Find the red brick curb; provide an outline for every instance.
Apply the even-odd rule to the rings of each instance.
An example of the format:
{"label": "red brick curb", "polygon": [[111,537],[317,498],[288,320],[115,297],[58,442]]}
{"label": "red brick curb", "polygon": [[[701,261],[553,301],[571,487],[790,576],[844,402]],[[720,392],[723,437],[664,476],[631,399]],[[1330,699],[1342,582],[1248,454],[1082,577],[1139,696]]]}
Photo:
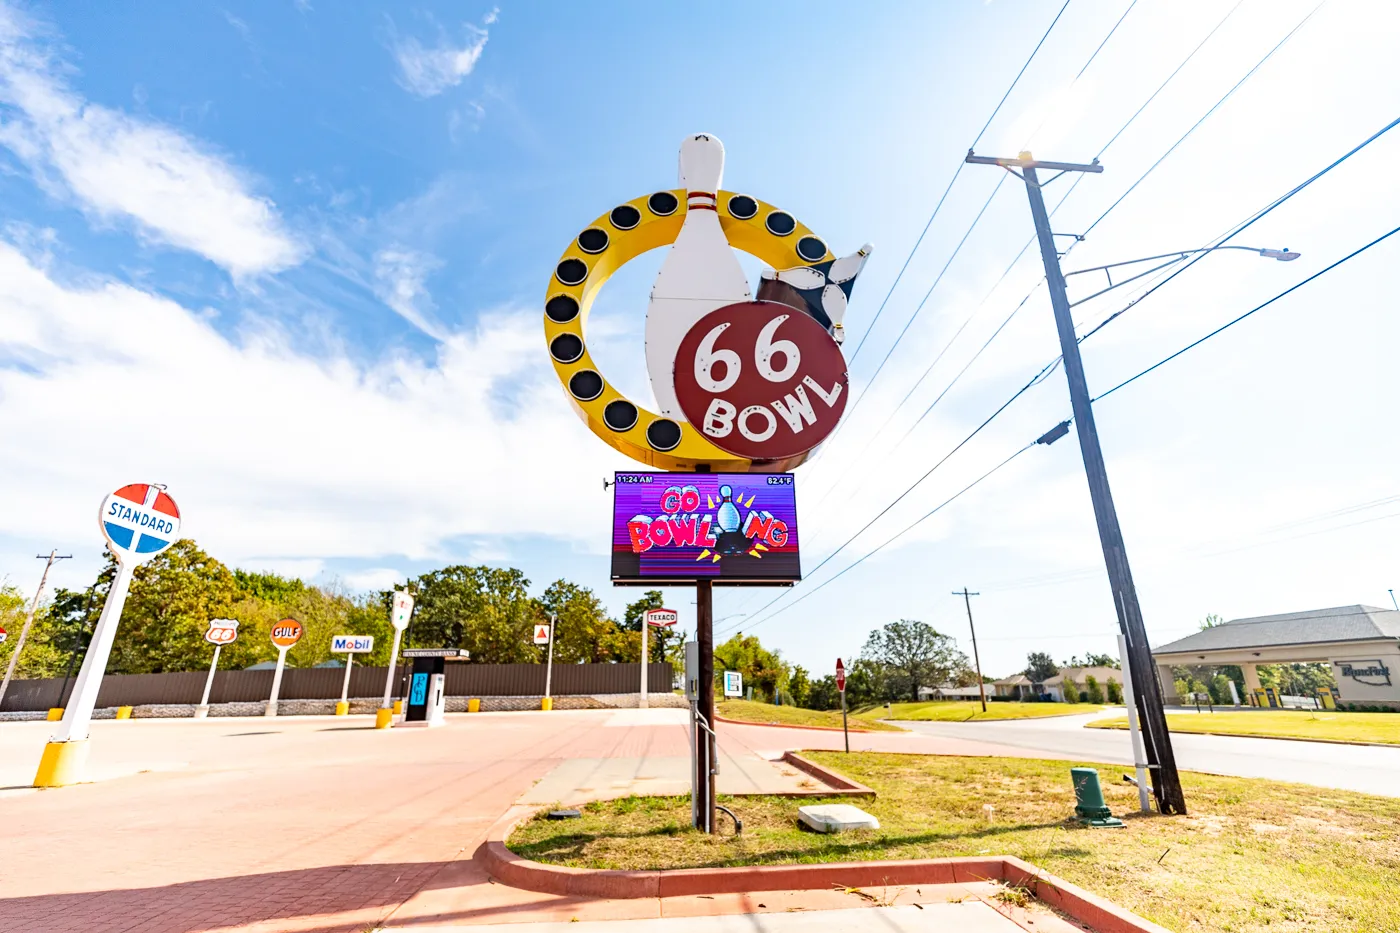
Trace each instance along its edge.
{"label": "red brick curb", "polygon": [[771,722],[758,722],[729,719],[716,715],[714,720],[718,723],[751,726],[785,728],[815,731],[840,732],[847,731],[864,735],[877,734],[894,734],[886,730],[876,730],[861,728],[852,728],[845,730],[838,727],[829,727]]}
{"label": "red brick curb", "polygon": [[828,890],[834,887],[899,886],[997,881],[1019,887],[1097,933],[1167,933],[1171,931],[1012,856],[950,858],[654,871],[592,870],[548,865],[525,859],[510,851],[504,842],[514,828],[533,814],[532,807],[516,806],[494,825],[473,858],[488,875],[512,887],[555,895],[612,899],[709,895],[785,890]]}
{"label": "red brick curb", "polygon": [[844,796],[870,798],[877,796],[874,790],[825,767],[807,759],[791,751],[786,751],[780,760],[819,780],[833,789],[832,796]]}

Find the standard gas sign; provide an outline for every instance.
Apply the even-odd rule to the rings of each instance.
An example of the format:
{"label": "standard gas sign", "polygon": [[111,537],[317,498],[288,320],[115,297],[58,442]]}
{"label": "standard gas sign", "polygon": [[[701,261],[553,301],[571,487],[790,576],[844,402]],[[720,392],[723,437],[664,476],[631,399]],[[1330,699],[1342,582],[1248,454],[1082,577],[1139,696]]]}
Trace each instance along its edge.
{"label": "standard gas sign", "polygon": [[658,627],[673,626],[677,624],[678,620],[678,613],[673,610],[662,608],[647,610],[644,614],[644,618],[647,624]]}
{"label": "standard gas sign", "polygon": [[367,653],[372,651],[374,642],[373,636],[361,635],[339,635],[332,638],[331,653]]}
{"label": "standard gas sign", "polygon": [[278,649],[290,649],[299,641],[304,633],[304,626],[296,619],[284,619],[277,623],[270,632],[271,641]]}
{"label": "standard gas sign", "polygon": [[204,636],[206,641],[217,646],[221,646],[229,644],[236,640],[238,632],[238,621],[230,619],[211,619],[209,623],[209,627]]}
{"label": "standard gas sign", "polygon": [[150,559],[170,547],[178,538],[180,526],[180,513],[173,499],[158,486],[151,484],[130,484],[107,496],[103,501],[99,516],[101,528],[114,555],[124,562],[140,562]]}

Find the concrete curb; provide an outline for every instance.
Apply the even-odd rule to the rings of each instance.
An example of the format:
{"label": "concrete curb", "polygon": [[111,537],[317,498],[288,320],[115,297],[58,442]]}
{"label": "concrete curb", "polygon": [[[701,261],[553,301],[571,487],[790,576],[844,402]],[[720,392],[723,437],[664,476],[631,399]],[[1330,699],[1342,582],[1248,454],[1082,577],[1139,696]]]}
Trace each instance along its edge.
{"label": "concrete curb", "polygon": [[[1290,741],[1369,747],[1400,748],[1400,743],[1369,742],[1357,740],[1334,739],[1314,737],[1264,735],[1223,732],[1186,730],[1176,731],[1168,729],[1177,735],[1204,735],[1220,737]],[[1092,728],[1107,731],[1127,731],[1128,726],[1095,726],[1087,724],[1083,728]]]}
{"label": "concrete curb", "polygon": [[[852,728],[845,730],[838,727],[830,727],[773,722],[763,723],[740,720],[734,720],[715,715],[715,722],[720,723],[748,726],[787,728],[814,731],[840,732],[847,731],[864,735],[879,734],[898,734],[885,730],[876,730],[857,728]],[[910,731],[900,728],[899,732],[906,732]]]}
{"label": "concrete curb", "polygon": [[1170,931],[1012,856],[944,858],[939,859],[784,865],[657,871],[594,870],[548,865],[525,859],[510,851],[504,842],[513,830],[536,811],[530,806],[514,806],[496,823],[472,856],[480,868],[497,881],[520,889],[562,896],[619,899],[708,895],[786,890],[828,890],[835,886],[859,888],[996,881],[1019,887],[1097,933],[1166,933]]}
{"label": "concrete curb", "polygon": [[844,796],[874,799],[877,793],[872,789],[791,751],[787,751],[779,760],[817,779],[832,788],[831,796]]}

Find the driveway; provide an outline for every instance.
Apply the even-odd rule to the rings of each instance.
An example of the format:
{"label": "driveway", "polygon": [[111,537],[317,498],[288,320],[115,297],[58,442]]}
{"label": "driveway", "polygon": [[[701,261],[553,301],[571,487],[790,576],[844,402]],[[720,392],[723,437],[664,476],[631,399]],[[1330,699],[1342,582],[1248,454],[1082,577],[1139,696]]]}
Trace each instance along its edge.
{"label": "driveway", "polygon": [[[1297,782],[1323,787],[1400,797],[1400,747],[1357,746],[1278,739],[1173,733],[1172,742],[1179,768],[1224,775]],[[1133,764],[1128,731],[1085,728],[1085,724],[1106,715],[1122,716],[1121,709],[1104,713],[1024,720],[955,723],[901,721],[892,723],[925,736],[985,743],[1037,753],[1046,758]]]}

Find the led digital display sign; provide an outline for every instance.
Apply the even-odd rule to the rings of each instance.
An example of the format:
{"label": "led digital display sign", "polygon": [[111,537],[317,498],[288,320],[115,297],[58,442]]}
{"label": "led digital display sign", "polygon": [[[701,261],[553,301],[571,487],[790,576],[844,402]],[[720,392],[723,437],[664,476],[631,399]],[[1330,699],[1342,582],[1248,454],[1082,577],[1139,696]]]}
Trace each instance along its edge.
{"label": "led digital display sign", "polygon": [[718,584],[787,584],[801,579],[794,482],[792,474],[618,473],[615,478],[611,577],[615,584],[689,583],[707,578]]}

